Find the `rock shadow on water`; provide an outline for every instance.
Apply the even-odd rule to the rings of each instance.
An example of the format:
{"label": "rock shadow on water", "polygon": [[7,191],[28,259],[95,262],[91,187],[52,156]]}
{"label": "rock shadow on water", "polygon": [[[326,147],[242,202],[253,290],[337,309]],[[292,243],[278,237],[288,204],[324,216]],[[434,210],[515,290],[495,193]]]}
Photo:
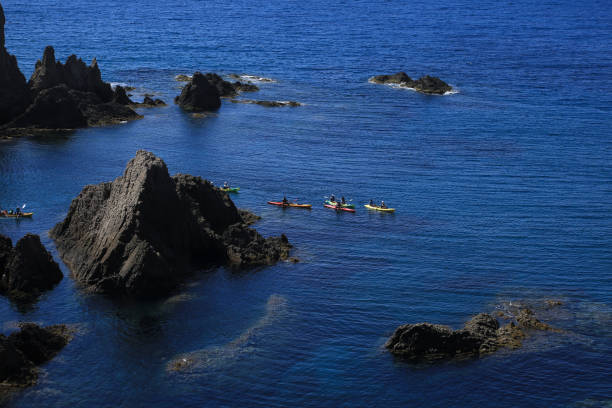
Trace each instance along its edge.
{"label": "rock shadow on water", "polygon": [[248,356],[258,349],[258,343],[261,339],[264,331],[277,322],[287,316],[287,300],[284,296],[273,294],[268,299],[266,305],[265,314],[251,326],[234,339],[224,345],[220,346],[209,347],[191,352],[179,355],[168,362],[165,369],[170,373],[181,372],[179,373],[194,374],[201,372],[222,368],[237,361],[242,358]]}

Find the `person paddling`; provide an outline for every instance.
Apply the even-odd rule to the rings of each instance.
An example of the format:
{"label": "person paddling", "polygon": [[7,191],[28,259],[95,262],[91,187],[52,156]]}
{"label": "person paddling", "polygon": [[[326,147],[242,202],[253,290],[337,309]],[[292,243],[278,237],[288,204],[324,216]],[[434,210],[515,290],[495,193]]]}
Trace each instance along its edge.
{"label": "person paddling", "polygon": [[282,202],[283,206],[289,206],[289,204],[288,200],[286,196],[284,196]]}
{"label": "person paddling", "polygon": [[381,208],[387,208],[387,207],[384,201],[381,201],[380,209]]}

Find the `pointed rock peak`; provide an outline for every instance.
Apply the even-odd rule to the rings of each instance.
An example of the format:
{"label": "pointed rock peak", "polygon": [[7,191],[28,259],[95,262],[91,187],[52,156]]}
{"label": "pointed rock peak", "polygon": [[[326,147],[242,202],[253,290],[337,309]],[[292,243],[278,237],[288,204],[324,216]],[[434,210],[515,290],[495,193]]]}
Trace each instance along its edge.
{"label": "pointed rock peak", "polygon": [[94,57],[92,61],[90,66],[93,68],[98,69],[99,69],[98,67],[98,63],[96,57]]}
{"label": "pointed rock peak", "polygon": [[152,178],[158,181],[169,181],[170,179],[169,173],[166,165],[164,161],[150,152],[143,150],[138,150],[135,157],[131,159],[126,168],[123,175],[124,181],[127,180],[134,181],[143,178],[146,180]]}
{"label": "pointed rock peak", "polygon": [[199,72],[195,72],[192,77],[192,82],[195,83],[199,83],[203,81],[209,82],[208,81],[205,75],[198,71]]}
{"label": "pointed rock peak", "polygon": [[44,51],[42,59],[42,64],[46,66],[53,65],[55,64],[56,60],[55,61],[54,48],[51,46],[47,46]]}

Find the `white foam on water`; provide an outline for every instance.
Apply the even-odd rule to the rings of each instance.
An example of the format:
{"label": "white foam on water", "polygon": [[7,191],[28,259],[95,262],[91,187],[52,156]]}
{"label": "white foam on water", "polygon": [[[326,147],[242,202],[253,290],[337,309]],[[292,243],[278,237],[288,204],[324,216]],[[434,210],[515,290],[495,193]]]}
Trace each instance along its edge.
{"label": "white foam on water", "polygon": [[[406,86],[401,84],[395,83],[381,84],[372,80],[373,79],[369,79],[368,82],[374,84],[379,85],[383,85],[396,89],[403,89],[410,90],[415,92],[419,92],[414,88]],[[441,95],[437,94],[428,94],[426,95],[439,96],[445,96],[457,94],[459,93],[459,90],[453,86],[449,84],[452,88],[452,90],[448,91]]]}
{"label": "white foam on water", "polygon": [[114,91],[117,86],[121,86],[125,88],[125,87],[129,86],[128,84],[120,82],[110,82],[111,87]]}
{"label": "white foam on water", "polygon": [[277,81],[271,78],[261,77],[253,75],[243,74],[245,75],[238,75],[239,78],[246,81],[257,82],[267,82],[272,83]]}

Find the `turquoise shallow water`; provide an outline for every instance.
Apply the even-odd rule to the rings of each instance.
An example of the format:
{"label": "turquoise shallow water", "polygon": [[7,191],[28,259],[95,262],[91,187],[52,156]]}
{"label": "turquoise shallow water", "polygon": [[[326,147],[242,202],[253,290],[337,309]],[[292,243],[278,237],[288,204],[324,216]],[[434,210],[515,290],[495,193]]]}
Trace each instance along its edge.
{"label": "turquoise shallow water", "polygon": [[[20,308],[0,298],[0,316],[6,333],[20,320],[78,325],[76,339],[46,367],[39,384],[15,396],[10,406],[313,406],[480,406],[484,407],[601,406],[612,401],[612,276],[612,141],[610,132],[612,99],[612,8],[608,2],[458,2],[336,2],[215,2],[171,0],[163,3],[78,0],[72,2],[4,0],[8,47],[28,77],[46,45],[54,45],[58,59],[75,53],[87,61],[97,57],[105,80],[137,86],[136,96],[150,91],[169,102],[180,91],[174,75],[196,70],[259,75],[276,79],[245,98],[301,101],[302,107],[273,109],[225,102],[216,116],[193,119],[174,106],[141,111],[146,118],[132,123],[43,138],[28,138],[0,143],[0,205],[25,204],[36,213],[32,220],[0,221],[0,232],[16,240],[29,231],[37,233],[59,261],[54,245],[45,233],[64,216],[70,203],[84,185],[115,179],[138,149],[148,149],[163,158],[171,169],[242,187],[234,202],[263,216],[256,228],[266,235],[286,233],[301,261],[236,274],[224,269],[200,272],[173,297],[154,303],[125,303],[82,293],[62,265],[66,278],[31,308]],[[458,327],[473,314],[522,298],[536,301],[553,297],[566,303],[559,312],[545,314],[549,322],[568,331],[567,335],[533,337],[521,351],[431,367],[418,367],[395,360],[380,347],[398,324],[428,320]],[[414,77],[437,74],[460,92],[439,98],[367,83],[368,76],[402,70]],[[357,214],[337,214],[321,206],[331,192],[355,200]],[[284,195],[314,204],[312,211],[278,209],[265,204]],[[168,364],[187,353],[199,362],[186,373],[168,372]],[[368,213],[361,206],[370,199],[383,200],[398,210],[395,214]]]}

